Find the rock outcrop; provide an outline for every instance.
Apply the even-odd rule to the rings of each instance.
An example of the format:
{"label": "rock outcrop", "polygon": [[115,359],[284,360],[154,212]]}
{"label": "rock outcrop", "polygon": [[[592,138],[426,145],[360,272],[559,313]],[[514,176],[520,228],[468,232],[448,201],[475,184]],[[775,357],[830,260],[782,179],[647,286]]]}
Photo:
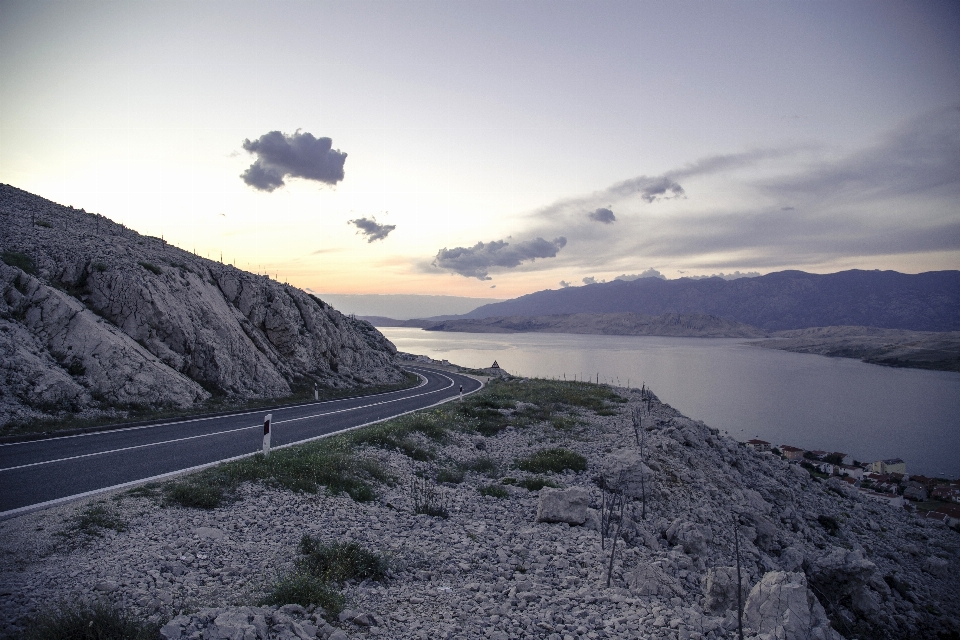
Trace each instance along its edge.
{"label": "rock outcrop", "polygon": [[92,415],[146,407],[190,407],[215,395],[239,399],[288,396],[297,386],[345,387],[400,382],[404,376],[394,362],[396,350],[371,324],[345,316],[300,289],[180,250],[156,238],[143,236],[96,214],[56,204],[7,185],[0,185],[0,377],[0,425],[65,413]]}

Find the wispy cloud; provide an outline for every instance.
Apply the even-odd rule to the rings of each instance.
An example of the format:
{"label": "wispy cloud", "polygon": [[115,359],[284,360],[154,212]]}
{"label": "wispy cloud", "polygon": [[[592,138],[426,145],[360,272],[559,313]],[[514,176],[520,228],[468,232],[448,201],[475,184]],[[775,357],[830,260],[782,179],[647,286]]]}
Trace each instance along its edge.
{"label": "wispy cloud", "polygon": [[348,154],[332,148],[332,139],[323,137],[317,138],[308,132],[301,133],[299,130],[289,136],[278,131],[272,131],[255,140],[245,139],[242,145],[244,150],[256,155],[258,159],[240,176],[244,182],[255,189],[270,192],[285,185],[285,178],[290,177],[301,178],[332,185],[344,179],[344,164]]}
{"label": "wispy cloud", "polygon": [[614,278],[614,280],[623,281],[632,281],[644,278],[653,278],[666,279],[666,276],[654,268],[650,268],[638,274],[622,274]]}
{"label": "wispy cloud", "polygon": [[[526,267],[531,269],[578,268],[617,274],[639,262],[677,269],[763,270],[836,263],[855,256],[862,261],[886,256],[960,251],[960,108],[957,104],[911,120],[862,149],[845,153],[809,145],[757,150],[708,157],[657,176],[643,176],[619,182],[601,191],[559,201],[531,213],[516,232],[528,236],[572,238],[558,259]],[[594,215],[601,210],[617,211],[615,225],[597,224]]]}
{"label": "wispy cloud", "polygon": [[560,236],[551,241],[545,240],[541,237],[526,241],[511,243],[501,240],[484,243],[480,241],[472,247],[456,247],[452,249],[442,248],[432,262],[435,267],[465,276],[490,281],[488,274],[491,269],[510,269],[538,258],[553,258],[567,244],[567,238]]}
{"label": "wispy cloud", "polygon": [[364,218],[354,219],[347,223],[356,226],[359,234],[366,236],[368,243],[385,239],[396,227],[396,225],[387,225],[378,223],[374,217],[369,218],[363,217]]}

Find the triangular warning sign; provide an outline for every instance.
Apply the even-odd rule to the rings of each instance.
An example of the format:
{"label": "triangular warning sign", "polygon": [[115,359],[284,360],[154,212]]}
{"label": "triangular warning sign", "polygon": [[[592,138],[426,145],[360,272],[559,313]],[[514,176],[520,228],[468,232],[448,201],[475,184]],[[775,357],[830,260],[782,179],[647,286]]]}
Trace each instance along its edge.
{"label": "triangular warning sign", "polygon": [[496,360],[495,360],[490,368],[494,369],[498,369],[500,368]]}

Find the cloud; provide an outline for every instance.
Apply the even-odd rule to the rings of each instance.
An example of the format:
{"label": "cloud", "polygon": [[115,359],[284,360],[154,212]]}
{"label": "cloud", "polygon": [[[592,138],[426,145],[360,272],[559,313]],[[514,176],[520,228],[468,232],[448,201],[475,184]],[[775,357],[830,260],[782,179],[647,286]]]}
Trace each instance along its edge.
{"label": "cloud", "polygon": [[734,280],[742,278],[748,278],[759,277],[761,274],[755,271],[743,273],[737,271],[727,274],[721,272],[717,274],[694,276],[684,276],[693,280],[697,280],[713,278],[720,278],[726,280]]}
{"label": "cloud", "polygon": [[616,217],[610,208],[598,208],[593,212],[587,214],[590,219],[606,224],[611,224],[616,221]]}
{"label": "cloud", "polygon": [[653,278],[666,279],[666,276],[661,273],[657,270],[653,268],[650,268],[638,274],[623,274],[614,278],[617,281],[632,281],[643,278]]}
{"label": "cloud", "polygon": [[348,221],[348,224],[352,224],[358,228],[358,234],[362,234],[366,236],[368,243],[385,239],[396,227],[396,225],[386,225],[378,223],[374,217],[368,218],[365,217]]}
{"label": "cloud", "polygon": [[245,139],[242,145],[243,149],[257,156],[257,160],[240,176],[244,182],[255,189],[270,192],[285,185],[284,179],[288,177],[302,178],[332,185],[344,179],[344,164],[348,154],[332,148],[332,140],[326,137],[316,138],[308,132],[301,133],[299,130],[289,136],[278,131],[272,131],[255,140]]}
{"label": "cloud", "polygon": [[569,283],[563,280],[562,279],[559,283],[559,284],[561,287],[562,288],[567,288],[571,286],[571,283]]}
{"label": "cloud", "polygon": [[452,249],[443,248],[437,254],[432,264],[436,267],[459,274],[465,277],[474,277],[481,280],[489,280],[488,271],[493,268],[514,268],[527,261],[533,261],[537,258],[553,258],[567,244],[566,237],[560,236],[551,241],[545,240],[541,237],[512,244],[502,240],[485,243],[479,242],[472,247],[456,247]]}
{"label": "cloud", "polygon": [[588,277],[581,278],[584,285],[589,285],[598,283],[595,277],[590,276]]}

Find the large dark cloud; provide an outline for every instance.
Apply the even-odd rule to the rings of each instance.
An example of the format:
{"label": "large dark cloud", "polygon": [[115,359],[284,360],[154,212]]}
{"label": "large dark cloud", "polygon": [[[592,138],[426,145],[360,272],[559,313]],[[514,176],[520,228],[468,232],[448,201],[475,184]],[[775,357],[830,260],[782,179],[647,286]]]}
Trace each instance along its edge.
{"label": "large dark cloud", "polygon": [[291,135],[286,135],[278,131],[272,131],[255,140],[245,139],[242,146],[247,151],[256,155],[258,159],[240,176],[245,183],[259,190],[270,192],[285,185],[284,178],[293,177],[316,181],[326,184],[333,185],[344,179],[344,164],[348,154],[332,148],[332,140],[326,137],[316,138],[311,133],[297,131]]}
{"label": "large dark cloud", "polygon": [[358,228],[358,233],[366,236],[368,243],[385,239],[391,231],[395,229],[397,225],[387,225],[378,223],[375,218],[367,218],[366,217],[347,221]]}
{"label": "large dark cloud", "polygon": [[485,280],[491,279],[488,275],[490,268],[514,268],[527,261],[532,261],[538,258],[553,258],[567,243],[566,238],[561,236],[550,242],[539,236],[533,240],[511,243],[501,240],[485,243],[479,242],[472,247],[456,247],[452,249],[441,249],[433,261],[433,266],[465,276]]}
{"label": "large dark cloud", "polygon": [[593,220],[599,222],[606,224],[611,224],[616,221],[616,217],[610,208],[597,208],[594,212],[588,213],[588,217]]}

